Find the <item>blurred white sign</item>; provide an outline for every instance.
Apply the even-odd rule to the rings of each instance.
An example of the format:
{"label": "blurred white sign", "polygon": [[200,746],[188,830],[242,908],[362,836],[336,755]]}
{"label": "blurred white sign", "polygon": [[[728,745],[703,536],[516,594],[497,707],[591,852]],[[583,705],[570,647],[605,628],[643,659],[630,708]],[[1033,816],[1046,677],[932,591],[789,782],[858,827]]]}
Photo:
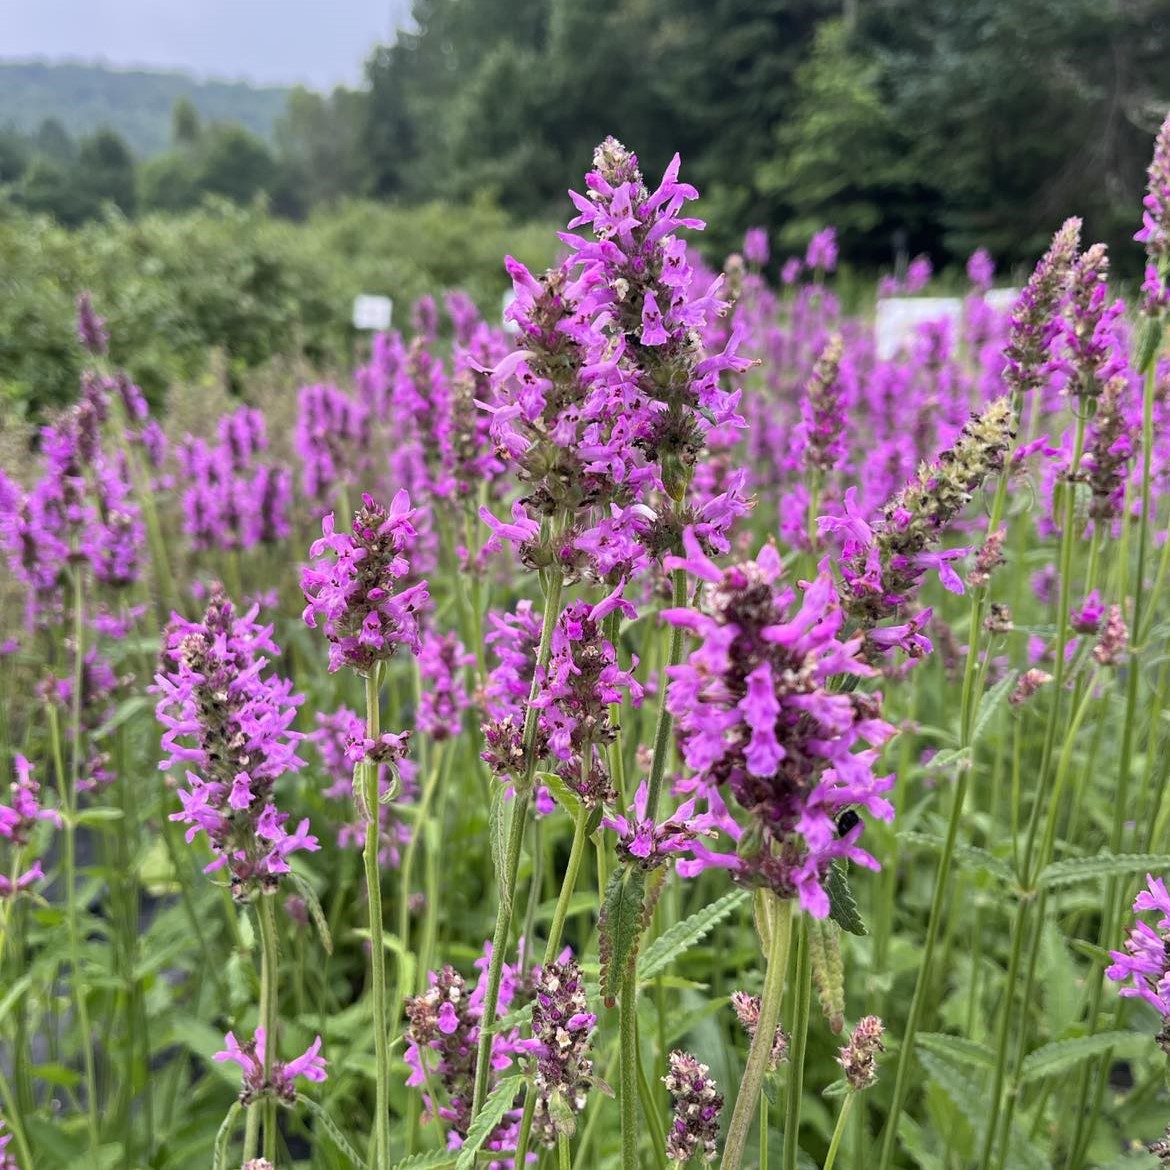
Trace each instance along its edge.
{"label": "blurred white sign", "polygon": [[878,300],[875,324],[875,338],[878,357],[884,361],[894,357],[904,344],[912,340],[918,325],[943,320],[959,321],[962,309],[961,299],[952,297],[893,297]]}
{"label": "blurred white sign", "polygon": [[998,311],[1005,312],[1011,310],[1020,294],[1020,288],[1000,288],[987,291],[984,295],[984,300],[987,305]]}
{"label": "blurred white sign", "polygon": [[514,334],[519,332],[519,326],[513,321],[508,318],[507,311],[516,299],[516,294],[514,289],[509,289],[502,295],[502,305],[501,309],[503,329],[507,332]]}
{"label": "blurred white sign", "polygon": [[352,324],[354,328],[359,330],[382,331],[389,329],[391,323],[393,303],[391,298],[386,296],[362,294],[355,297],[353,304]]}

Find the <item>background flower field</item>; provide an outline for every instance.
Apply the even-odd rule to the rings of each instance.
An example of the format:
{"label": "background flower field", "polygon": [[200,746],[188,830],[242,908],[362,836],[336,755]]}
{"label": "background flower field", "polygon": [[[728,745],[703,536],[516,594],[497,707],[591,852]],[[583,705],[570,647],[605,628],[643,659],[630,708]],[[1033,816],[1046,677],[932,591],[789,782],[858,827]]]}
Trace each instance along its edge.
{"label": "background flower field", "polygon": [[[610,137],[563,209],[567,228],[501,260],[516,293],[501,325],[443,275],[412,305],[409,328],[373,336],[349,375],[335,346],[299,388],[278,368],[243,401],[218,388],[167,398],[119,363],[119,321],[78,284],[72,401],[6,445],[0,512],[5,557],[0,762],[13,785],[0,811],[0,1167],[458,1167],[482,1165],[796,1167],[1151,1167],[1166,1163],[1170,921],[1166,727],[1170,354],[1170,122],[1165,123],[1133,226],[1149,261],[1127,302],[1110,285],[1108,251],[1069,219],[1003,308],[990,254],[971,254],[958,317],[920,325],[890,357],[879,356],[871,312],[843,309],[833,227],[788,254],[758,229],[714,272],[693,248],[703,204],[677,155],[660,179]],[[930,263],[920,260],[874,289],[872,300],[930,291]]]}

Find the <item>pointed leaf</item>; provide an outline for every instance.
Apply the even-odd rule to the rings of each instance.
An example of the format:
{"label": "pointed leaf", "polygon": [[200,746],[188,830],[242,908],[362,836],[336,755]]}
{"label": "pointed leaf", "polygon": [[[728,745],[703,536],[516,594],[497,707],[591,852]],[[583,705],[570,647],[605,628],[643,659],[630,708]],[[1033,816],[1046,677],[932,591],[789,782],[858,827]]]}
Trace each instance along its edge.
{"label": "pointed leaf", "polygon": [[455,1165],[456,1170],[470,1170],[474,1166],[478,1152],[508,1111],[512,1108],[516,1096],[524,1084],[525,1078],[519,1074],[503,1079],[488,1096],[470,1126],[464,1144],[460,1149]]}
{"label": "pointed leaf", "polygon": [[1148,1035],[1127,1031],[1111,1031],[1047,1044],[1033,1051],[1025,1058],[1021,1071],[1021,1083],[1026,1084],[1046,1077],[1065,1073],[1086,1061],[1111,1052],[1119,1058],[1134,1059],[1153,1052],[1153,1042]]}
{"label": "pointed leaf", "polygon": [[650,979],[668,966],[676,959],[705,937],[714,926],[726,918],[749,898],[749,891],[741,889],[731,891],[667,930],[647,948],[639,965],[639,979]]}
{"label": "pointed leaf", "polygon": [[628,962],[636,950],[642,927],[642,918],[645,887],[645,872],[635,866],[625,866],[614,870],[609,879],[599,920],[602,994],[609,1004],[615,999]]}
{"label": "pointed leaf", "polygon": [[1037,877],[1037,888],[1050,889],[1071,886],[1083,881],[1170,869],[1170,854],[1127,854],[1115,855],[1106,853],[1089,858],[1075,858],[1054,862],[1046,866]]}
{"label": "pointed leaf", "polygon": [[824,884],[830,902],[830,918],[846,932],[856,935],[863,936],[869,933],[860,915],[849,885],[844,868],[835,862],[831,862]]}

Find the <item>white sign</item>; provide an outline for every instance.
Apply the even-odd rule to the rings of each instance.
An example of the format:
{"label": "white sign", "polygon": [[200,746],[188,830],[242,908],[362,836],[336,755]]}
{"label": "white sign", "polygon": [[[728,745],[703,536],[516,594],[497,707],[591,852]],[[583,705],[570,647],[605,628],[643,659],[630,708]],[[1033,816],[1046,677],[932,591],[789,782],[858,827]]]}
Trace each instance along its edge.
{"label": "white sign", "polygon": [[1021,290],[1017,288],[1001,288],[988,290],[984,295],[984,300],[987,305],[1000,312],[1006,312],[1011,310],[1019,296]]}
{"label": "white sign", "polygon": [[959,321],[962,310],[962,300],[952,297],[891,297],[878,300],[875,323],[875,336],[878,359],[887,360],[894,357],[904,344],[912,340],[918,327],[923,324],[942,320]]}
{"label": "white sign", "polygon": [[508,333],[514,334],[519,332],[519,325],[507,316],[508,309],[516,299],[516,294],[514,289],[509,289],[502,295],[502,305],[501,309],[503,330]]}
{"label": "white sign", "polygon": [[389,329],[391,323],[393,303],[390,297],[378,295],[362,295],[355,296],[353,304],[352,325],[357,330],[382,331]]}

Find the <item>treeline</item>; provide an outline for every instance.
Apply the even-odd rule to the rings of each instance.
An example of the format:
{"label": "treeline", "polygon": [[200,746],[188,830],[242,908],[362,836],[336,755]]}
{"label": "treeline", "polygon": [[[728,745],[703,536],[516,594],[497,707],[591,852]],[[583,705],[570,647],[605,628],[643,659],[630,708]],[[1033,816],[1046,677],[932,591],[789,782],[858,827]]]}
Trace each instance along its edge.
{"label": "treeline", "polygon": [[126,211],[190,209],[209,194],[244,203],[262,193],[276,213],[295,218],[352,195],[411,202],[489,198],[517,217],[533,218],[563,209],[564,189],[580,177],[599,138],[613,132],[638,150],[651,173],[679,149],[691,179],[703,188],[713,253],[730,248],[748,223],[768,224],[779,244],[797,246],[824,222],[838,226],[845,253],[860,264],[886,264],[895,250],[927,251],[940,263],[985,245],[1003,262],[1033,256],[1064,214],[1084,214],[1089,235],[1111,241],[1126,264],[1154,131],[1170,99],[1170,0],[654,0],[416,0],[413,30],[372,54],[361,91],[292,92],[271,145],[237,126],[202,122],[188,102],[175,107],[171,150],[140,163],[109,130],[69,144],[50,123],[29,139],[9,134],[0,145],[0,179],[14,201],[75,224],[109,202]]}

